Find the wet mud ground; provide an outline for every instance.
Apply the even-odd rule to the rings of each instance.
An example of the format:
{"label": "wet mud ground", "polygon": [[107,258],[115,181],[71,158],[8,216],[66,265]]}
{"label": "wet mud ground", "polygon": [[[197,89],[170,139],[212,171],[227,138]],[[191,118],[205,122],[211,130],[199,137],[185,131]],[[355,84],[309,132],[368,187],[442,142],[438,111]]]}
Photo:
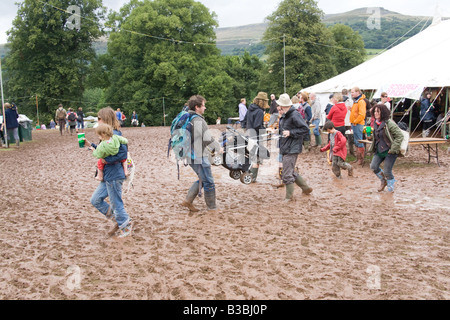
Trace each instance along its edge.
{"label": "wet mud ground", "polygon": [[[229,177],[229,171],[220,166],[213,166],[213,174],[216,182],[218,211],[208,212],[203,198],[197,199],[194,204],[202,211],[192,214],[180,205],[189,187],[196,177],[190,167],[181,167],[178,181],[176,164],[166,158],[169,132],[167,128],[123,128],[123,135],[129,139],[131,152],[136,165],[133,187],[124,197],[126,208],[135,223],[134,235],[125,239],[106,238],[107,231],[113,226],[90,203],[90,197],[99,183],[94,178],[96,161],[89,151],[79,148],[76,136],[65,135],[61,137],[56,130],[33,131],[33,140],[9,149],[0,149],[2,231],[0,235],[0,299],[152,299],[156,300],[207,299],[259,299],[282,300],[323,299],[449,299],[450,277],[449,261],[450,223],[450,179],[448,145],[441,145],[439,152],[441,167],[433,160],[428,164],[426,151],[420,146],[413,146],[407,157],[398,159],[394,171],[397,181],[395,194],[376,192],[379,182],[367,165],[355,168],[355,177],[348,177],[345,171],[341,180],[335,178],[324,154],[315,149],[300,155],[298,165],[300,172],[314,190],[311,195],[305,197],[297,187],[292,204],[283,204],[285,189],[278,187],[276,154],[260,168],[257,184],[246,185]],[[95,140],[93,128],[86,131],[87,139]],[[225,126],[212,126],[217,132],[225,130]]]}

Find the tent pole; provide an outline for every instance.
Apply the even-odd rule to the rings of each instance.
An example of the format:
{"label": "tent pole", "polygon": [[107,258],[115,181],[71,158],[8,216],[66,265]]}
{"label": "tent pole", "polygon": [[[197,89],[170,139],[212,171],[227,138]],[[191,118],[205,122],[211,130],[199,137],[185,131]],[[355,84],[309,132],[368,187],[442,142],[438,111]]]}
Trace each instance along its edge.
{"label": "tent pole", "polygon": [[412,105],[411,103],[409,114],[409,130],[411,136],[412,120],[412,116],[415,103],[415,100]]}
{"label": "tent pole", "polygon": [[5,109],[4,104],[4,98],[3,85],[2,72],[2,68],[1,57],[0,60],[0,78],[1,96],[3,121],[3,125],[5,144],[6,148],[8,148],[8,139],[6,125]]}
{"label": "tent pole", "polygon": [[444,121],[443,126],[442,135],[445,140],[447,133],[447,122],[449,121],[448,112],[449,94],[449,89],[447,86],[446,95],[446,100],[445,111],[443,121]]}

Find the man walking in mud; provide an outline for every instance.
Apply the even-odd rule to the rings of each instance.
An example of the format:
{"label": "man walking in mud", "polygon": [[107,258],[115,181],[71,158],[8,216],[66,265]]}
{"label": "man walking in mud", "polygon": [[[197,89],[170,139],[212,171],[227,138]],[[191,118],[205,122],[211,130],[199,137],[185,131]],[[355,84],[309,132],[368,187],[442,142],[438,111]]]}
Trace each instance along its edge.
{"label": "man walking in mud", "polygon": [[189,165],[190,165],[199,178],[199,180],[193,183],[189,190],[185,200],[182,204],[182,206],[186,207],[192,212],[200,211],[193,206],[193,202],[202,189],[204,189],[204,197],[208,210],[216,210],[216,193],[214,180],[212,175],[211,166],[208,156],[208,152],[213,149],[218,150],[223,154],[223,150],[220,145],[213,137],[203,116],[206,109],[205,105],[206,101],[205,98],[199,95],[195,95],[190,98],[188,102],[189,110],[189,114],[191,115],[192,131],[191,141],[193,146],[194,158]]}

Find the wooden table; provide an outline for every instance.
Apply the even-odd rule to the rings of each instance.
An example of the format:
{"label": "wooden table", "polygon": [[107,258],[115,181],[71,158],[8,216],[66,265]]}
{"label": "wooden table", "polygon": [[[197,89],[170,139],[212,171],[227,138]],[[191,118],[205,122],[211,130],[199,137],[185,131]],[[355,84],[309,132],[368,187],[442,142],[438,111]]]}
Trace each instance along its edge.
{"label": "wooden table", "polygon": [[[410,138],[408,145],[422,145],[428,153],[428,163],[430,163],[431,158],[435,158],[437,162],[437,165],[440,166],[439,162],[438,145],[438,144],[442,144],[447,142],[447,140],[442,138]],[[369,145],[373,142],[370,140],[359,140],[359,142]],[[432,144],[436,146],[433,148]]]}

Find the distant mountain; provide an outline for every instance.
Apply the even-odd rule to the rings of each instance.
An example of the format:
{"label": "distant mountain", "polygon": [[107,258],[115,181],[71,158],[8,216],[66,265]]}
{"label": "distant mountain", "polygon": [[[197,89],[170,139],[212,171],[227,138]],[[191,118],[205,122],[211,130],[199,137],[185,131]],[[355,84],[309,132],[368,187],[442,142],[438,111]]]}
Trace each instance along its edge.
{"label": "distant mountain", "polygon": [[[390,11],[383,8],[378,8],[380,13],[380,24],[379,29],[373,27],[369,18],[373,15],[373,11],[368,11],[368,8],[360,8],[351,11],[337,14],[328,14],[324,16],[323,23],[329,26],[336,24],[342,24],[350,26],[354,30],[359,32],[363,39],[367,49],[385,49],[404,35],[407,34],[403,39],[395,44],[397,44],[413,36],[432,23],[432,18],[428,17],[403,15],[399,13]],[[259,51],[254,54],[261,55],[264,51],[264,45],[259,43],[267,27],[267,23],[262,23],[238,27],[220,28],[216,29],[217,41],[216,39],[217,47],[222,50],[222,54],[226,55],[231,54],[238,54],[244,50],[252,51]]]}

